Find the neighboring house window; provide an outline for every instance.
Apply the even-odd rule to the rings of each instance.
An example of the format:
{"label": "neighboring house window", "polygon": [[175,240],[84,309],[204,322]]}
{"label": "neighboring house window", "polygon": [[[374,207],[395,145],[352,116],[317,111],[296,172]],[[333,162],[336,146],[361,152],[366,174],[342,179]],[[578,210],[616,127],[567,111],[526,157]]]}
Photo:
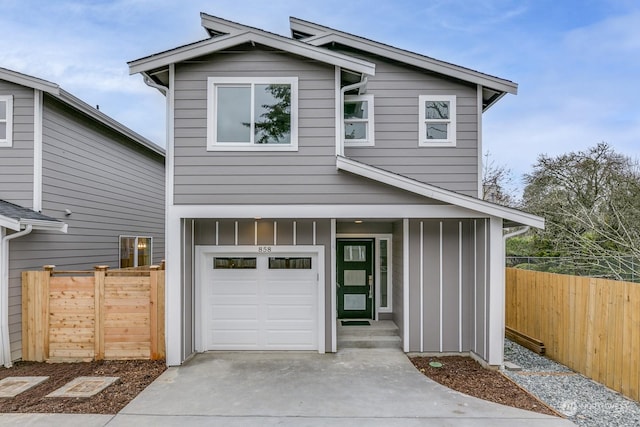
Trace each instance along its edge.
{"label": "neighboring house window", "polygon": [[297,78],[233,78],[211,77],[208,80],[208,149],[227,151],[253,151],[257,150],[278,151],[296,151],[298,143],[298,82]]}
{"label": "neighboring house window", "polygon": [[152,264],[152,238],[144,236],[120,236],[120,268],[138,267]]}
{"label": "neighboring house window", "polygon": [[357,146],[374,146],[374,99],[373,95],[355,95],[353,96],[345,96],[344,109],[344,141],[346,146],[352,145]]}
{"label": "neighboring house window", "polygon": [[12,139],[13,131],[12,133],[13,115],[13,98],[11,95],[6,96],[0,96],[0,147],[12,147]]}
{"label": "neighboring house window", "polygon": [[456,96],[419,95],[419,114],[420,120],[419,127],[419,146],[425,147],[442,146],[456,146]]}

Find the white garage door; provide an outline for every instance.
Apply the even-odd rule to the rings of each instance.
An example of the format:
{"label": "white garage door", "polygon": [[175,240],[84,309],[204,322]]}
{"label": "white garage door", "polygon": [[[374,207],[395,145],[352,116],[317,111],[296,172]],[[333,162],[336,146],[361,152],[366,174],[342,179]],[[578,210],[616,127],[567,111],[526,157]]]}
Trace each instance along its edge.
{"label": "white garage door", "polygon": [[307,254],[233,255],[213,255],[208,258],[208,275],[203,287],[203,322],[205,347],[209,350],[316,350],[318,346],[318,292],[317,257]]}

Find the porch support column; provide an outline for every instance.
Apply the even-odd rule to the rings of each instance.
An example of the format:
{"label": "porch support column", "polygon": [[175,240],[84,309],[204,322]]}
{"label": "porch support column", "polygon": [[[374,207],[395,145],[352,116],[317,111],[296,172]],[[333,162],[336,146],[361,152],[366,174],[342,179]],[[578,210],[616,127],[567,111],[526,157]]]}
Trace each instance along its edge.
{"label": "porch support column", "polygon": [[182,362],[182,322],[183,316],[182,312],[181,271],[181,223],[180,219],[173,211],[173,207],[171,206],[167,210],[166,235],[166,265],[165,306],[166,362],[168,366],[179,366]]}
{"label": "porch support column", "polygon": [[488,353],[486,361],[493,366],[497,366],[502,365],[504,353],[505,297],[505,253],[503,235],[503,219],[491,216],[489,223],[489,275],[488,279],[489,289],[487,313],[488,315],[488,329],[486,338],[488,342]]}

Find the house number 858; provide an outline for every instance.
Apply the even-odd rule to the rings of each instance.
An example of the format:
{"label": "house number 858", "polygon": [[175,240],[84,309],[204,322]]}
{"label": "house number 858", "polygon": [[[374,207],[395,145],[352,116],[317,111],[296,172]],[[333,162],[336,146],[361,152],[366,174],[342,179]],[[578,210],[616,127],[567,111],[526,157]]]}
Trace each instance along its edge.
{"label": "house number 858", "polygon": [[273,249],[269,246],[262,246],[258,247],[258,252],[261,253],[270,253],[272,250]]}

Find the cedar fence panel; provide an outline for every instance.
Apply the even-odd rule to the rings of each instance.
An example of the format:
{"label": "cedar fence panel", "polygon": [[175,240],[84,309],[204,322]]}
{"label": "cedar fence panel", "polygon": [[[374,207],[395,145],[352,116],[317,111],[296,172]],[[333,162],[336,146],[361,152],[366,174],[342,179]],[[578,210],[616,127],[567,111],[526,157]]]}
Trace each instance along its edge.
{"label": "cedar fence panel", "polygon": [[125,271],[121,270],[109,271],[107,267],[97,266],[94,271],[84,272],[76,271],[72,272],[54,271],[53,266],[45,266],[44,271],[28,271],[22,273],[22,322],[23,360],[64,362],[65,361],[115,359],[163,359],[165,355],[164,330],[164,286],[165,272],[157,267]]}
{"label": "cedar fence panel", "polygon": [[505,318],[506,326],[545,342],[547,356],[635,400],[640,400],[640,284],[593,278],[572,276],[507,268],[505,296],[506,308]]}

